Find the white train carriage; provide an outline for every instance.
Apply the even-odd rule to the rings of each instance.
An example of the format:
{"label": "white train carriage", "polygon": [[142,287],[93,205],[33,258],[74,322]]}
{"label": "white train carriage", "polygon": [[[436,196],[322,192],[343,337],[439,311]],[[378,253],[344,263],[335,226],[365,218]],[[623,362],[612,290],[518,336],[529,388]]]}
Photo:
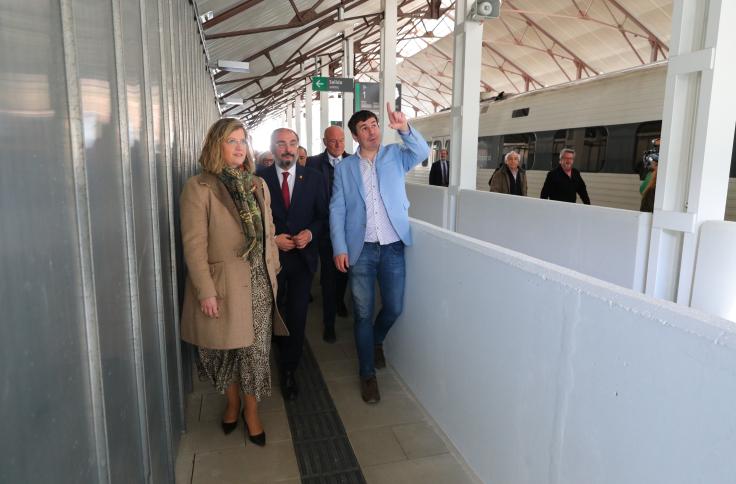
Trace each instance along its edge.
{"label": "white train carriage", "polygon": [[[481,101],[479,124],[478,159],[476,186],[477,190],[488,190],[488,181],[495,168],[502,162],[503,154],[512,149],[519,151],[528,174],[529,196],[538,197],[547,171],[557,165],[557,157],[561,148],[568,146],[576,150],[576,166],[583,173],[593,205],[638,210],[640,199],[638,188],[640,180],[635,168],[651,140],[660,136],[666,76],[666,61],[652,65],[639,67],[496,100]],[[430,158],[407,175],[407,182],[428,184],[429,165],[436,159],[439,148],[449,148],[451,119],[449,110],[412,121],[432,146]],[[736,220],[736,174],[732,162],[726,220]]]}

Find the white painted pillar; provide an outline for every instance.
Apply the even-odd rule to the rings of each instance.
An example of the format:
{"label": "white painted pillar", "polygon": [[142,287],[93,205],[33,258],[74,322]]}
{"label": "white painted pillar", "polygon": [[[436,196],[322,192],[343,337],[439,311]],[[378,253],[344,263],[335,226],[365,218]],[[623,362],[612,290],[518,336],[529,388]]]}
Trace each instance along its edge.
{"label": "white painted pillar", "polygon": [[[343,106],[343,128],[345,136],[345,151],[348,153],[353,153],[353,139],[350,131],[348,127],[348,122],[354,111],[354,92],[342,92]],[[344,31],[345,39],[343,42],[343,77],[350,78],[354,78],[354,40],[346,37],[352,33],[352,29]]]}
{"label": "white painted pillar", "polygon": [[379,118],[382,134],[382,144],[388,144],[394,142],[398,139],[394,130],[390,129],[387,115],[386,106],[387,101],[392,103],[392,110],[395,101],[396,69],[396,55],[398,12],[396,0],[382,0],[382,9],[384,12],[384,19],[381,26],[381,47],[380,70],[380,113],[376,113]]}
{"label": "white painted pillar", "polygon": [[306,144],[305,146],[310,156],[314,154],[313,149],[314,149],[313,142],[313,99],[313,92],[311,78],[307,77],[306,79],[305,112],[305,121],[306,127],[305,132]]}
{"label": "white painted pillar", "polygon": [[444,219],[444,227],[455,231],[456,201],[460,189],[474,190],[476,186],[477,155],[479,115],[480,75],[479,64],[481,65],[483,29],[482,23],[467,20],[467,14],[474,0],[457,0],[456,7],[454,37],[452,105],[451,125],[450,166],[448,193],[449,197],[448,209]]}
{"label": "white painted pillar", "polygon": [[[320,94],[320,127],[319,132],[322,133],[329,125],[330,120],[329,115],[329,91],[321,91]],[[321,68],[321,77],[329,77],[329,68],[328,64],[324,63]],[[325,62],[325,58],[321,60]]]}
{"label": "white painted pillar", "polygon": [[708,2],[693,0],[675,0],[673,4],[673,25],[664,104],[662,140],[647,275],[646,294],[690,305],[699,229],[706,220],[724,220],[736,112],[736,98],[732,89],[736,82],[736,66],[731,57],[736,49],[736,3],[732,0],[712,0]]}
{"label": "white painted pillar", "polygon": [[295,122],[295,130],[299,138],[301,145],[304,145],[303,140],[302,115],[302,109],[301,105],[302,99],[302,95],[298,95],[294,102]]}
{"label": "white painted pillar", "polygon": [[286,111],[286,127],[290,129],[294,129],[293,124],[293,103],[289,103],[287,106]]}

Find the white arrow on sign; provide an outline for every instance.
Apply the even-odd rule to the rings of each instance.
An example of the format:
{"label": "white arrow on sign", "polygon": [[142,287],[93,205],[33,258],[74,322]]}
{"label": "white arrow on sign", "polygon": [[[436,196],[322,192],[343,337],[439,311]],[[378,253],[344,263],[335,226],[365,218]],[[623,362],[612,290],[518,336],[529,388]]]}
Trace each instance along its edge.
{"label": "white arrow on sign", "polygon": [[315,81],[315,85],[318,87],[322,87],[324,83],[322,79],[319,79]]}

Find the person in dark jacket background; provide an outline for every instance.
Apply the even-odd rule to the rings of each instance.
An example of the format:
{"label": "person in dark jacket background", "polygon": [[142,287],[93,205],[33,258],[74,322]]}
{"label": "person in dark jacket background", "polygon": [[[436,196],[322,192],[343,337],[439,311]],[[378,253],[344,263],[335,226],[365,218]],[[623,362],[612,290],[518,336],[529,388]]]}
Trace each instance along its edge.
{"label": "person in dark jacket background", "polygon": [[510,151],[504,157],[504,164],[494,172],[489,182],[490,190],[492,192],[525,196],[527,195],[527,180],[525,171],[520,168],[520,156],[518,152],[514,151]]}
{"label": "person in dark jacket background", "polygon": [[445,149],[439,149],[439,159],[433,163],[430,169],[429,180],[429,185],[442,186],[447,187],[449,184],[449,168],[448,151]]}
{"label": "person in dark jacket background", "polygon": [[[336,315],[347,318],[348,312],[344,300],[348,279],[347,274],[338,271],[334,264],[332,246],[330,238],[329,224],[327,223],[319,245],[320,263],[320,281],[322,289],[323,307],[323,340],[333,344],[336,340],[335,323]],[[315,169],[322,174],[328,195],[328,201],[331,198],[335,167],[349,154],[344,151],[345,145],[345,139],[343,129],[338,126],[329,126],[324,130],[323,142],[326,148],[323,153],[307,158],[306,167]]]}
{"label": "person in dark jacket background", "polygon": [[565,148],[560,152],[559,159],[559,166],[548,172],[539,198],[576,203],[576,195],[579,195],[584,204],[590,205],[590,199],[587,192],[586,186],[578,170],[573,167],[575,151],[569,148]]}

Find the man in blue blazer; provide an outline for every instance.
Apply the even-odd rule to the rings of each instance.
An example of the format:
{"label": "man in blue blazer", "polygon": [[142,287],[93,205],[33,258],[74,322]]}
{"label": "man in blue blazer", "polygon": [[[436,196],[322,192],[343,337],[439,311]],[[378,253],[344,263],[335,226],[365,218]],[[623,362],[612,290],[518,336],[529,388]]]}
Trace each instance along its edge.
{"label": "man in blue blazer", "polygon": [[[380,145],[381,134],[376,115],[368,111],[358,111],[351,117],[348,126],[359,147],[355,154],[346,158],[335,168],[333,190],[330,205],[330,229],[335,265],[342,272],[349,272],[349,283],[353,297],[355,338],[358,355],[362,399],[368,403],[377,403],[380,399],[375,369],[385,367],[382,344],[390,328],[402,312],[405,278],[404,247],[412,244],[408,213],[409,202],[405,190],[405,173],[429,156],[428,144],[417,131],[410,127],[404,113],[392,111],[388,102],[389,127],[398,131],[403,144]],[[375,287],[377,279],[381,293],[382,307],[374,321]]]}
{"label": "man in blue blazer", "polygon": [[298,135],[288,128],[274,130],[271,140],[271,149],[275,160],[275,164],[259,170],[257,174],[263,178],[271,194],[271,206],[281,267],[278,277],[278,300],[285,303],[284,320],[289,330],[289,336],[275,338],[279,351],[279,365],[281,373],[281,389],[285,399],[294,400],[299,393],[294,374],[300,360],[303,348],[305,327],[311,285],[313,276],[317,269],[319,250],[319,241],[326,224],[328,213],[328,204],[325,184],[320,173],[297,164]]}
{"label": "man in blue blazer", "polygon": [[[347,309],[344,302],[344,297],[347,284],[347,274],[337,270],[334,264],[332,247],[328,226],[320,240],[320,281],[322,289],[323,323],[324,327],[323,340],[329,343],[336,342],[335,324],[336,314],[347,318]],[[323,142],[326,148],[323,153],[307,158],[306,166],[315,169],[321,173],[328,191],[328,200],[331,196],[335,168],[348,154],[344,152],[345,144],[343,129],[338,126],[328,126],[324,132]]]}

